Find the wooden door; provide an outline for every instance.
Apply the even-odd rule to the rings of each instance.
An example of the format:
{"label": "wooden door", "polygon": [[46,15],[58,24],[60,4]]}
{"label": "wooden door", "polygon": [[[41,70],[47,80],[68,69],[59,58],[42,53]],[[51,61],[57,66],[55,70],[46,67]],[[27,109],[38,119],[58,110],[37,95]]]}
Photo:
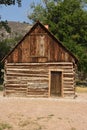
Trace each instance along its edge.
{"label": "wooden door", "polygon": [[61,92],[62,82],[61,84],[62,78],[61,80],[62,76],[61,77],[62,73],[62,72],[55,71],[51,71],[51,92],[50,90],[51,94],[50,92],[51,96],[61,96]]}

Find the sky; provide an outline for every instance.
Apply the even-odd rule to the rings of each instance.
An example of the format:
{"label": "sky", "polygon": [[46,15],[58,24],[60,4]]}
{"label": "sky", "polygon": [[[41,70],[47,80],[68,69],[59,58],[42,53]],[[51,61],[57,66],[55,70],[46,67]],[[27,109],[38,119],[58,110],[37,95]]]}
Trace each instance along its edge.
{"label": "sky", "polygon": [[17,4],[15,5],[8,6],[0,5],[0,12],[1,20],[13,21],[24,22],[24,21],[30,23],[32,22],[28,20],[30,19],[27,18],[27,16],[31,11],[30,6],[32,2],[35,2],[36,4],[42,1],[40,0],[22,0],[22,6],[20,7],[19,8]]}

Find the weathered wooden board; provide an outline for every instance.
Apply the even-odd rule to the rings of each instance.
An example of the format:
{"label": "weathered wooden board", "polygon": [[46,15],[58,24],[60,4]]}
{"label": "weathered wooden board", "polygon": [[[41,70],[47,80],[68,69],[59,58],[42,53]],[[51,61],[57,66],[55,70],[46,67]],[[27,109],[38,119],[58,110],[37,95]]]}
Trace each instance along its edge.
{"label": "weathered wooden board", "polygon": [[29,36],[28,34],[25,38],[24,36],[24,41],[23,39],[19,45],[18,43],[18,45],[7,58],[7,61],[10,63],[32,63],[33,61],[33,63],[37,62],[35,63],[52,62],[71,62],[75,63],[74,59],[66,49],[52,36],[47,31],[42,28],[40,27],[42,26],[38,26],[33,30],[31,32]]}

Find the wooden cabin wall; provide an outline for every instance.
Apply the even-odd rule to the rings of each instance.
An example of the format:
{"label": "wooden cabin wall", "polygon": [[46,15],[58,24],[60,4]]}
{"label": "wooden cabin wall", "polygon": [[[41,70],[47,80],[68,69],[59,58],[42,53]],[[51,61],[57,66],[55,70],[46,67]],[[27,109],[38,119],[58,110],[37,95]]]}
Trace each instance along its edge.
{"label": "wooden cabin wall", "polygon": [[8,56],[7,61],[9,63],[31,63],[48,62],[74,62],[74,61],[71,55],[59,44],[43,29],[39,26],[34,30],[32,30],[32,32],[23,39],[20,44],[18,44],[11,54]]}
{"label": "wooden cabin wall", "polygon": [[50,72],[53,71],[58,71],[62,70],[62,88],[63,94],[64,96],[74,94],[74,72],[73,63],[69,62],[65,62],[51,63],[9,63],[5,62],[5,75],[4,77],[5,91],[4,91],[6,95],[15,95],[20,96],[18,95],[25,96],[31,96],[49,97],[50,95],[50,83],[51,81],[50,76]]}

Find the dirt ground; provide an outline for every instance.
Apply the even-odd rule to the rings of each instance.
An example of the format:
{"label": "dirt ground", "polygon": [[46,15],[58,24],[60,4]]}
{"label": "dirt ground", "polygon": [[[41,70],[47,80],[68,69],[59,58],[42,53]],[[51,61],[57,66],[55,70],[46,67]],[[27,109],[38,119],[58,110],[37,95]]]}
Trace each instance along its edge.
{"label": "dirt ground", "polygon": [[87,93],[78,94],[78,97],[74,99],[70,98],[62,99],[64,98],[30,98],[12,97],[3,97],[1,92],[0,97],[0,130],[87,130]]}

